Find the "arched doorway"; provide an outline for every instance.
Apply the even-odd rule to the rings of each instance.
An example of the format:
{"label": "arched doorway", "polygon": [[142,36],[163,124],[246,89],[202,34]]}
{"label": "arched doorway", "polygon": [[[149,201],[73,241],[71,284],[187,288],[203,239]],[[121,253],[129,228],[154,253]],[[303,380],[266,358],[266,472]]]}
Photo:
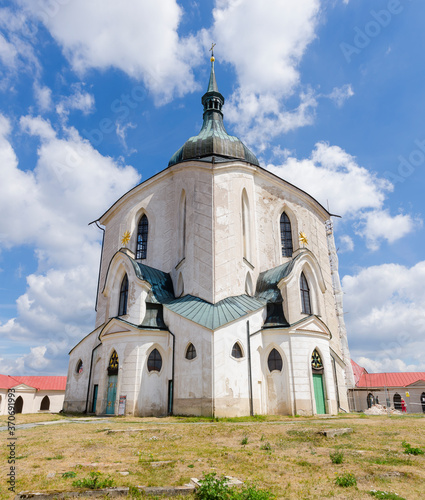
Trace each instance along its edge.
{"label": "arched doorway", "polygon": [[112,416],[115,412],[115,406],[117,385],[119,362],[118,356],[115,350],[114,350],[110,358],[108,368],[108,378],[107,399],[106,414],[111,414]]}
{"label": "arched doorway", "polygon": [[311,359],[313,382],[314,395],[316,404],[316,414],[326,414],[325,393],[324,387],[323,372],[324,374],[323,363],[321,357],[318,351],[315,349],[312,354]]}
{"label": "arched doorway", "polygon": [[402,410],[401,397],[398,393],[396,393],[393,398],[394,408],[396,410]]}
{"label": "arched doorway", "polygon": [[22,413],[23,409],[23,399],[21,396],[17,396],[19,397],[15,400],[15,403],[14,408],[15,414]]}
{"label": "arched doorway", "polygon": [[371,408],[371,406],[375,404],[374,396],[370,393],[369,393],[367,397],[367,407],[370,408]]}
{"label": "arched doorway", "polygon": [[425,393],[424,391],[421,395],[421,400],[422,410],[425,414]]}
{"label": "arched doorway", "polygon": [[50,400],[48,396],[47,395],[42,399],[40,407],[40,411],[48,411],[50,408]]}

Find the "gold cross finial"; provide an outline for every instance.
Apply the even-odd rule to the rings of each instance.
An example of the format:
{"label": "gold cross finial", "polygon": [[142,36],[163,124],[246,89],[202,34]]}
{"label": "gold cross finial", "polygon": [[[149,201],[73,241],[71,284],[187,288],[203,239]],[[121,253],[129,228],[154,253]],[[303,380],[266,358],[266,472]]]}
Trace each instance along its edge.
{"label": "gold cross finial", "polygon": [[212,53],[211,58],[211,62],[214,62],[215,61],[214,54],[214,48],[216,44],[214,43],[212,43],[212,45],[210,49],[209,49]]}

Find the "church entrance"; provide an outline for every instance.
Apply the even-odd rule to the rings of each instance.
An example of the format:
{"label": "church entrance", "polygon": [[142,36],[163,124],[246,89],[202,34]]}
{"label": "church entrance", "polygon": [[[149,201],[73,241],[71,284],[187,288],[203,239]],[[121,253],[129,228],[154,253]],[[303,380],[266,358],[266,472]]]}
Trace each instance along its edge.
{"label": "church entrance", "polygon": [[107,399],[106,414],[114,415],[115,411],[115,405],[117,388],[118,376],[118,371],[119,363],[118,356],[115,350],[114,350],[110,358],[108,369],[108,378]]}
{"label": "church entrance", "polygon": [[320,354],[317,350],[313,350],[311,361],[312,366],[313,378],[313,385],[314,395],[316,406],[316,414],[326,414],[325,393],[324,388],[323,371],[323,365]]}

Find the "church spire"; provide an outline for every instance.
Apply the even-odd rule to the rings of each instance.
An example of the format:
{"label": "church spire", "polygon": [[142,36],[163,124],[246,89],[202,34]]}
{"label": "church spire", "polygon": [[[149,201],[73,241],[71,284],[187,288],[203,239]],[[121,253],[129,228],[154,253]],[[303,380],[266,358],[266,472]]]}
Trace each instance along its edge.
{"label": "church spire", "polygon": [[212,43],[211,49],[209,49],[212,53],[210,61],[211,61],[211,71],[209,83],[207,93],[210,92],[219,92],[216,80],[214,68],[214,63],[215,59],[213,50],[216,44]]}
{"label": "church spire", "polygon": [[214,68],[214,63],[215,59],[213,51],[215,45],[213,42],[211,49],[212,55],[210,60],[211,62],[211,70],[208,88],[206,93],[202,96],[202,103],[204,107],[204,119],[206,114],[210,114],[213,112],[218,112],[222,117],[223,115],[221,110],[224,103],[224,98],[220,92],[219,93],[218,86],[216,80]]}
{"label": "church spire", "polygon": [[191,160],[212,161],[214,162],[240,160],[255,165],[259,166],[258,160],[252,152],[236,137],[228,135],[224,127],[222,110],[225,100],[222,94],[219,92],[215,76],[214,65],[215,58],[213,52],[215,44],[212,44],[211,51],[211,72],[207,92],[202,96],[203,114],[203,125],[198,135],[190,138],[186,142],[172,157],[169,162],[169,166],[185,161]]}

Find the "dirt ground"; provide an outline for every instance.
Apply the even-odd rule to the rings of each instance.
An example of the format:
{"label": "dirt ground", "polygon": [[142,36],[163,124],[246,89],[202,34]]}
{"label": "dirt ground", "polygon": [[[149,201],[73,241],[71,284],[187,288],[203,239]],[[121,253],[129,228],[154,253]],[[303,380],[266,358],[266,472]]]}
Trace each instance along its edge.
{"label": "dirt ground", "polygon": [[[99,479],[112,478],[115,486],[170,486],[187,484],[192,477],[201,478],[204,473],[215,472],[219,475],[230,475],[270,491],[279,499],[311,499],[316,498],[355,499],[373,498],[369,492],[373,490],[397,493],[401,498],[416,500],[424,497],[425,479],[425,455],[405,455],[402,441],[425,450],[425,418],[421,416],[381,416],[345,415],[331,418],[309,418],[269,417],[262,419],[218,420],[176,418],[148,419],[114,417],[88,424],[82,422],[62,423],[17,430],[16,449],[17,492],[28,491],[69,491],[79,489],[72,486],[73,481],[88,477],[90,472],[100,471]],[[9,471],[7,441],[7,432],[2,431],[0,498],[13,498],[13,494],[7,491],[6,478]],[[342,487],[336,484],[335,479],[346,473],[354,474],[357,486]],[[351,428],[354,432],[331,438],[320,435],[320,431],[337,428]],[[18,416],[18,423],[49,421],[48,415]],[[329,455],[337,450],[342,452],[342,464],[334,464]],[[49,419],[61,419],[56,414]]]}

